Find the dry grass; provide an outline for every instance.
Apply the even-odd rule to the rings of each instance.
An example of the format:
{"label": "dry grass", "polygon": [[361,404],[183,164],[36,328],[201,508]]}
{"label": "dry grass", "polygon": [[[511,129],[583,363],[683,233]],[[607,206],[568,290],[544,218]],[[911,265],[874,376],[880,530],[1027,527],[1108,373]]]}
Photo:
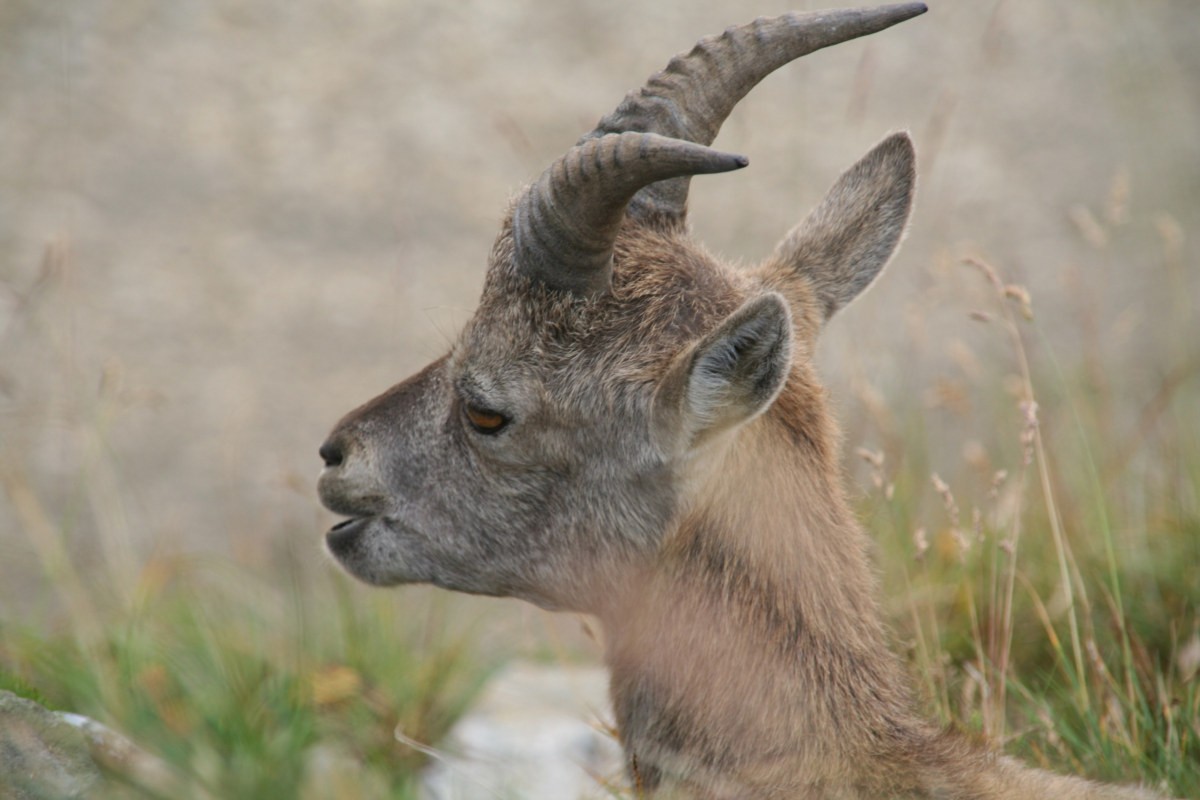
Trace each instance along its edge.
{"label": "dry grass", "polygon": [[[1117,781],[1142,780],[1180,797],[1200,792],[1200,602],[1193,566],[1200,561],[1200,491],[1196,427],[1200,383],[1194,364],[1184,364],[1168,374],[1122,442],[1095,426],[1110,398],[1062,372],[1041,332],[1026,288],[1004,282],[992,266],[972,256],[962,266],[980,278],[992,301],[967,313],[995,334],[995,348],[973,365],[971,382],[953,393],[936,386],[926,410],[890,408],[883,428],[896,426],[896,410],[908,413],[906,434],[892,433],[893,454],[860,449],[876,494],[865,503],[879,536],[892,614],[932,708],[948,724],[981,734],[1046,767]],[[952,404],[963,414],[983,398],[983,427],[961,442],[952,487],[923,441],[938,441],[944,431],[922,428]]]}

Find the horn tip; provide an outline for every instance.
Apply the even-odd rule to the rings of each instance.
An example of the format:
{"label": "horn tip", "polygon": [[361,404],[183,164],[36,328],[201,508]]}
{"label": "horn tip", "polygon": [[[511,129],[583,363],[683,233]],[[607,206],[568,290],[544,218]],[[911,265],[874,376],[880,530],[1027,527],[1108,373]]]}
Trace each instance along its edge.
{"label": "horn tip", "polygon": [[908,19],[928,12],[928,5],[924,2],[911,2],[898,5],[894,7],[902,19]]}
{"label": "horn tip", "polygon": [[710,160],[700,172],[713,173],[719,173],[739,170],[748,166],[749,160],[747,156],[732,153],[709,150]]}

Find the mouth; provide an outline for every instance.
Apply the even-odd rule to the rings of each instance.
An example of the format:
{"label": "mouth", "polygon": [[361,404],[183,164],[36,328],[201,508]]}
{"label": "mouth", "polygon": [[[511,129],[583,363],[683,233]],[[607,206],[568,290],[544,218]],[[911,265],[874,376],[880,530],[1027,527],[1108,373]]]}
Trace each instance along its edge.
{"label": "mouth", "polygon": [[336,524],[326,533],[325,538],[327,546],[334,555],[345,552],[352,547],[359,536],[377,517],[371,516],[349,518]]}

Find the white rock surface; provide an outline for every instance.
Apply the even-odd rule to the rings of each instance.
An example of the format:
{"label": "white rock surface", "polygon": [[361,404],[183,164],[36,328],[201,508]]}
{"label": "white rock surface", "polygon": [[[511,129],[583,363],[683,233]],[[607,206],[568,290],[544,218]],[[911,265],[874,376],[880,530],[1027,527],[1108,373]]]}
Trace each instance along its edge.
{"label": "white rock surface", "polygon": [[502,671],[485,692],[477,707],[457,724],[422,778],[424,800],[576,800],[613,796],[609,787],[624,786],[621,749],[613,735],[605,669],[517,664]]}

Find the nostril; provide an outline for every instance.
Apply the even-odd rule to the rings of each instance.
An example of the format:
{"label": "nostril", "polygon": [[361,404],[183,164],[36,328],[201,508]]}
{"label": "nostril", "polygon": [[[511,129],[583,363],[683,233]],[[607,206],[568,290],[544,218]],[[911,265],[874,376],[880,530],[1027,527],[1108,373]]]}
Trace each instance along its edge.
{"label": "nostril", "polygon": [[331,439],[323,444],[319,450],[319,454],[324,461],[326,467],[336,467],[342,464],[344,457],[343,450],[340,443]]}

